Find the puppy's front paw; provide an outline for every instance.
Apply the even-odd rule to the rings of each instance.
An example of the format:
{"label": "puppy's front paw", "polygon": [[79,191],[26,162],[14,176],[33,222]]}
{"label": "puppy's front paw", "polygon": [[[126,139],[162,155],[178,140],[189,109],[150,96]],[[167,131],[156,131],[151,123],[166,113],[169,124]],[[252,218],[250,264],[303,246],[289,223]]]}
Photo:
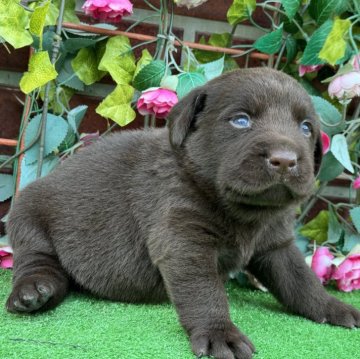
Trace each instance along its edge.
{"label": "puppy's front paw", "polygon": [[227,328],[222,330],[216,329],[201,330],[195,331],[190,338],[192,346],[192,349],[196,356],[200,358],[203,356],[211,356],[217,359],[251,359],[252,355],[255,351],[255,347],[248,338],[237,329],[236,326],[231,323]]}
{"label": "puppy's front paw", "polygon": [[324,322],[329,324],[341,326],[351,328],[360,327],[360,311],[351,306],[340,301],[335,298],[331,297],[326,306]]}

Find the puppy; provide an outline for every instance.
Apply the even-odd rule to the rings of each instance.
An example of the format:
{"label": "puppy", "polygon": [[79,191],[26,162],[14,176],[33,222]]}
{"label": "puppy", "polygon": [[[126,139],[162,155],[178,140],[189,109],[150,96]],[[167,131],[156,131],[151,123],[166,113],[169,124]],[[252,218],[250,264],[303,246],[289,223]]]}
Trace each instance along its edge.
{"label": "puppy", "polygon": [[231,322],[224,284],[228,273],[246,269],[258,278],[288,310],[317,322],[350,327],[360,326],[360,311],[329,296],[307,265],[294,244],[293,226],[296,206],[310,194],[314,185],[314,176],[321,159],[321,146],[319,142],[319,125],[309,95],[290,77],[267,67],[230,72],[192,91],[174,107],[168,118],[168,128],[126,132],[112,135],[75,155],[48,176],[28,186],[20,195],[10,212],[7,229],[14,251],[13,289],[5,305],[10,312],[33,312],[55,307],[67,295],[69,283],[73,282],[99,297],[126,302],[158,302],[170,299],[176,308],[181,324],[189,335],[193,351],[197,356],[208,355],[221,359],[250,358],[255,349],[251,341]]}

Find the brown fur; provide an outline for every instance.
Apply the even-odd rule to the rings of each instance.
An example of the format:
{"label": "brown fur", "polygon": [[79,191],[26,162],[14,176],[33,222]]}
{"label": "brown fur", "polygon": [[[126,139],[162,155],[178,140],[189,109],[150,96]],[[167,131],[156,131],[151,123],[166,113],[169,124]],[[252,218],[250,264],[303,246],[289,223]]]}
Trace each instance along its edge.
{"label": "brown fur", "polygon": [[[217,359],[251,358],[255,346],[231,322],[224,286],[228,273],[245,269],[250,271],[290,310],[312,320],[350,327],[360,326],[360,312],[329,296],[306,264],[293,242],[293,224],[296,206],[311,193],[314,183],[314,173],[320,161],[319,128],[310,98],[292,78],[274,70],[257,68],[228,73],[193,91],[176,105],[169,116],[169,128],[127,132],[112,135],[69,159],[51,174],[29,186],[22,192],[11,211],[7,228],[14,251],[14,269],[13,290],[7,302],[7,309],[12,312],[30,312],[52,308],[66,296],[70,280],[99,297],[128,302],[159,302],[169,298],[175,306],[181,323],[189,335],[194,353],[198,355],[212,355]],[[249,115],[252,123],[250,128],[234,128],[230,121],[244,112]],[[300,123],[308,120],[313,129],[310,138],[303,135]]]}

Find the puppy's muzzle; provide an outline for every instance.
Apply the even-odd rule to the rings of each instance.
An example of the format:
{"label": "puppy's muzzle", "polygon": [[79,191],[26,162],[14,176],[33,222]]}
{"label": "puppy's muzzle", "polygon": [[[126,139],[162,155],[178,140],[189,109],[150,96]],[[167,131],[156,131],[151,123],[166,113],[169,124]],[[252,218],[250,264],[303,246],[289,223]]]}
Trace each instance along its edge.
{"label": "puppy's muzzle", "polygon": [[268,155],[266,159],[266,163],[269,169],[276,172],[281,174],[285,174],[289,172],[292,172],[297,169],[298,160],[297,155],[295,152],[288,150],[272,150]]}

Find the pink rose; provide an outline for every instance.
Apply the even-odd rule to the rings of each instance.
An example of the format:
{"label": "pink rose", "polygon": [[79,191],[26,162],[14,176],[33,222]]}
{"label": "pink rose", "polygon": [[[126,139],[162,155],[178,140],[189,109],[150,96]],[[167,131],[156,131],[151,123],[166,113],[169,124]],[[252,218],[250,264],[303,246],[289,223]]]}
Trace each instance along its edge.
{"label": "pink rose", "polygon": [[301,77],[305,75],[306,73],[318,71],[319,69],[323,67],[323,65],[300,65],[298,70],[299,72],[299,76]]}
{"label": "pink rose", "polygon": [[12,251],[11,247],[7,246],[5,247],[0,247],[0,268],[9,269],[7,268],[12,268],[13,264]]}
{"label": "pink rose", "polygon": [[328,90],[329,94],[331,98],[336,97],[341,100],[346,98],[350,99],[356,96],[360,96],[360,71],[353,71],[337,77],[331,81]]}
{"label": "pink rose", "polygon": [[330,279],[333,271],[332,261],[335,257],[332,255],[327,247],[318,247],[315,252],[312,258],[311,268],[320,280],[322,284],[326,284]]}
{"label": "pink rose", "polygon": [[332,276],[332,279],[335,279],[337,282],[338,289],[345,292],[349,292],[356,289],[360,289],[360,254],[354,254],[347,257],[335,270]]}
{"label": "pink rose", "polygon": [[359,189],[360,187],[360,176],[356,178],[353,183],[352,186],[354,189]]}
{"label": "pink rose", "polygon": [[137,104],[137,108],[140,114],[145,115],[150,115],[154,114],[158,118],[165,118],[168,114],[173,106],[178,102],[178,98],[175,92],[167,89],[159,88],[153,88],[143,92],[138,100]]}
{"label": "pink rose", "polygon": [[322,148],[323,154],[325,154],[329,151],[330,147],[330,138],[325,132],[321,131],[321,136]]}
{"label": "pink rose", "polygon": [[125,16],[131,15],[133,6],[129,0],[86,0],[82,8],[84,9],[86,14],[90,15],[94,18],[103,21],[113,22],[117,22],[121,21],[122,17]]}
{"label": "pink rose", "polygon": [[353,57],[351,61],[352,65],[355,70],[360,71],[360,54],[358,54]]}

